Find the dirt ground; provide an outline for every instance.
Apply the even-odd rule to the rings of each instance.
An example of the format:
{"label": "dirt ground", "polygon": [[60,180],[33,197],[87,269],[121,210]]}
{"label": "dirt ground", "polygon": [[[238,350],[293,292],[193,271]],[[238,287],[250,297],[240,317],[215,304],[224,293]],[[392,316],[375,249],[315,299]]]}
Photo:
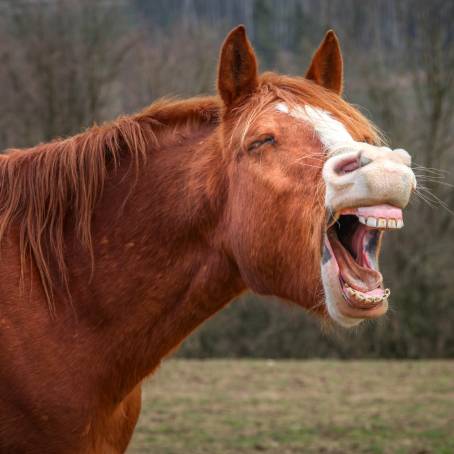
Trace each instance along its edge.
{"label": "dirt ground", "polygon": [[144,386],[142,414],[128,453],[175,454],[257,453],[261,452],[277,454],[296,453],[433,453],[454,454],[454,361],[282,361],[260,360],[212,360],[208,361],[170,360]]}

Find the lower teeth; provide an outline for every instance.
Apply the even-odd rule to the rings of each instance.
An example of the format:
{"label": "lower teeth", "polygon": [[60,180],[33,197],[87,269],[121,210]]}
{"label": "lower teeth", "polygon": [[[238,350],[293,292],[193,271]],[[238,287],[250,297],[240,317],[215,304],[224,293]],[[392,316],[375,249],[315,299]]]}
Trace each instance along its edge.
{"label": "lower teeth", "polygon": [[377,297],[371,296],[367,297],[362,294],[349,286],[348,284],[345,284],[346,290],[346,292],[349,296],[354,297],[355,300],[361,303],[377,303],[381,302],[386,299],[390,296],[391,292],[389,288],[385,289],[382,297],[375,296]]}

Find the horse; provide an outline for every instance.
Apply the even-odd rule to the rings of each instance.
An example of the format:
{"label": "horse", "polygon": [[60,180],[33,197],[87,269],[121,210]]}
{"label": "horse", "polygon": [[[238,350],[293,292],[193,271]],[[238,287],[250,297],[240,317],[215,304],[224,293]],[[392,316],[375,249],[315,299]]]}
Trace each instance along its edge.
{"label": "horse", "polygon": [[316,316],[347,327],[382,316],[387,309],[390,291],[384,286],[378,263],[383,231],[403,227],[402,211],[416,186],[409,153],[384,146],[378,129],[342,97],[343,63],[338,38],[329,30],[313,57],[305,77],[292,77],[271,72],[259,73],[257,60],[243,25],[230,31],[220,51],[216,96],[158,101],[139,113],[93,127],[77,135],[24,150],[10,150],[0,161],[0,296],[0,451],[19,453],[121,453],[126,450],[141,410],[141,383],[197,327],[247,289],[293,302]]}

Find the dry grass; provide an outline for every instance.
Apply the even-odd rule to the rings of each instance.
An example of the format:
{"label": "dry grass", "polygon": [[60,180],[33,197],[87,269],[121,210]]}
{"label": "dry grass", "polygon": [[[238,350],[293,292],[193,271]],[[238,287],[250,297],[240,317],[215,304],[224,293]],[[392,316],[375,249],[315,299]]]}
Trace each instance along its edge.
{"label": "dry grass", "polygon": [[177,454],[185,453],[228,454],[264,452],[276,454],[295,453],[454,453],[454,362],[444,361],[401,362],[379,361],[350,362],[330,361],[305,361],[227,360],[205,361],[171,360],[164,364],[158,373],[144,387],[142,415],[128,453]]}

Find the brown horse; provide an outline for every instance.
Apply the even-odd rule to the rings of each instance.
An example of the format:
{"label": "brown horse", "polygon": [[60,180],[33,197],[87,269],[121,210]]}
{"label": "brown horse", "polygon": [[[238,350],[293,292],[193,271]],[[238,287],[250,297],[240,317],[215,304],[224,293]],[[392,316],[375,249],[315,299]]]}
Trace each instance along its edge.
{"label": "brown horse", "polygon": [[371,124],[342,98],[342,60],[336,36],[329,31],[315,55],[305,78],[293,78],[270,73],[258,75],[257,62],[242,26],[229,33],[221,52],[218,77],[219,96],[173,102],[159,101],[141,113],[69,138],[23,151],[13,151],[0,160],[1,303],[0,308],[0,452],[17,453],[124,453],[140,412],[140,384],[189,333],[247,288],[259,293],[281,297],[347,326],[382,315],[387,309],[389,291],[384,288],[377,262],[383,230],[402,227],[402,211],[415,184],[407,152],[379,147],[379,137]]}

